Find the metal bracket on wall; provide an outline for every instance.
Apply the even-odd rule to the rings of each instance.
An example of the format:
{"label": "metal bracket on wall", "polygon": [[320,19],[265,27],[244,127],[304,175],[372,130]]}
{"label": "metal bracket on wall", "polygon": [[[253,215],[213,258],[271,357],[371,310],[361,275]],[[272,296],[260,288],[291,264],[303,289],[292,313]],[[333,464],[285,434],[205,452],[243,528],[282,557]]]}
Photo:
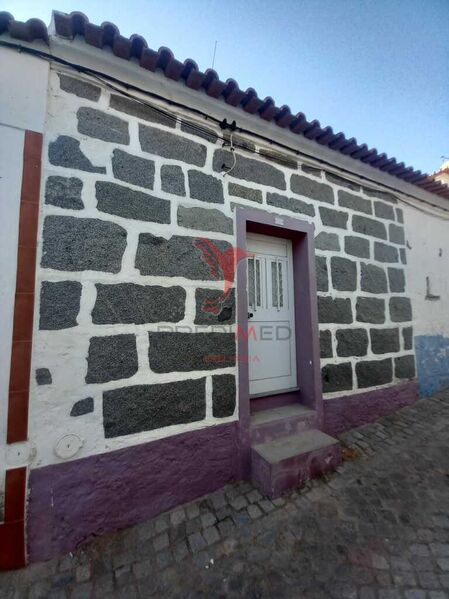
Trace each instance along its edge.
{"label": "metal bracket on wall", "polygon": [[426,278],[426,294],[425,299],[429,301],[437,301],[441,299],[441,295],[435,295],[431,293],[430,277],[428,275]]}

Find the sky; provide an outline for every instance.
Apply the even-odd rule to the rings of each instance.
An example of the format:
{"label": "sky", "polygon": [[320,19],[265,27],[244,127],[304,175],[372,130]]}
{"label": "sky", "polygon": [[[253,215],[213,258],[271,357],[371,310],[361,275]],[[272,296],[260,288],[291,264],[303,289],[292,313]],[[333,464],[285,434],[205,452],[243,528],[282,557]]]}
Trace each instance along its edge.
{"label": "sky", "polygon": [[84,12],[92,23],[113,22],[126,37],[134,33],[143,35],[151,48],[169,47],[178,59],[193,58],[202,70],[212,66],[215,41],[217,48],[214,67],[222,79],[234,78],[242,89],[254,87],[260,97],[271,96],[279,106],[287,103],[293,112],[304,112],[309,120],[318,119],[322,126],[331,125],[335,132],[339,131],[425,172],[437,171],[443,156],[449,157],[449,0],[126,0],[92,1],[46,0],[3,0],[1,9],[11,12],[18,21],[37,16],[49,24],[52,9],[68,12],[75,10]]}

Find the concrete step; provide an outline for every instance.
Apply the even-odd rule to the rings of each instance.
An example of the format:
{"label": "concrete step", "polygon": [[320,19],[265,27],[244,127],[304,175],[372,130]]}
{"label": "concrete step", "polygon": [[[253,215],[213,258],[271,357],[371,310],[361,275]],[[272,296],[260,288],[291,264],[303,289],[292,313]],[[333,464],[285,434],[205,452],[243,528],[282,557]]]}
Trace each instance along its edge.
{"label": "concrete step", "polygon": [[286,437],[313,428],[317,425],[317,421],[316,412],[298,403],[293,404],[261,411],[252,414],[250,423],[251,441],[252,445],[262,444],[279,438]]}
{"label": "concrete step", "polygon": [[251,454],[253,482],[270,498],[276,498],[288,489],[302,486],[309,480],[334,470],[341,462],[341,448],[338,440],[316,429],[312,429],[296,434],[253,446]]}

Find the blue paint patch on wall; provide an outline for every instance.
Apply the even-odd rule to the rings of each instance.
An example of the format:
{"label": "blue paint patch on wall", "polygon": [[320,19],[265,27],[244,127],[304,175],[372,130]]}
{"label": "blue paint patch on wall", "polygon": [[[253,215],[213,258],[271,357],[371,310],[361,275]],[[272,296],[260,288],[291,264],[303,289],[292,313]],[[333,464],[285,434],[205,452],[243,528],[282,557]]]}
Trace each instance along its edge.
{"label": "blue paint patch on wall", "polygon": [[426,397],[444,389],[449,388],[449,338],[440,335],[432,336],[415,336],[415,344],[417,367],[420,389],[420,395]]}

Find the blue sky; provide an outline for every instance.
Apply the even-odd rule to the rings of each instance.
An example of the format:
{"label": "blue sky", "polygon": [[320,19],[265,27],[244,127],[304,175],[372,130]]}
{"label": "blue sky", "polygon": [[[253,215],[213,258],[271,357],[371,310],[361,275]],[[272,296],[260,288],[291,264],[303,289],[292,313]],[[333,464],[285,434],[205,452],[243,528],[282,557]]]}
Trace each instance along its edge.
{"label": "blue sky", "polygon": [[271,95],[279,105],[288,104],[294,112],[303,111],[309,119],[315,118],[339,131],[424,171],[431,172],[439,167],[442,155],[449,156],[449,0],[197,0],[121,0],[97,1],[39,0],[4,0],[2,9],[11,12],[19,21],[36,16],[49,23],[52,8],[66,12],[81,10],[95,23],[113,21],[124,35],[138,33],[144,36],[151,47],[168,46],[179,59],[192,58],[204,69],[211,66],[215,40],[218,41],[215,67],[221,78],[234,77],[242,88],[254,87],[261,96]]}

